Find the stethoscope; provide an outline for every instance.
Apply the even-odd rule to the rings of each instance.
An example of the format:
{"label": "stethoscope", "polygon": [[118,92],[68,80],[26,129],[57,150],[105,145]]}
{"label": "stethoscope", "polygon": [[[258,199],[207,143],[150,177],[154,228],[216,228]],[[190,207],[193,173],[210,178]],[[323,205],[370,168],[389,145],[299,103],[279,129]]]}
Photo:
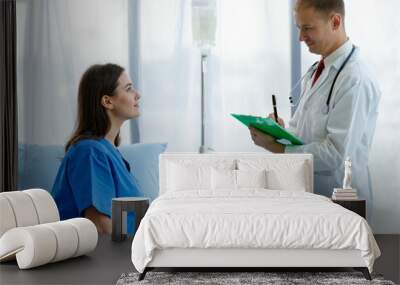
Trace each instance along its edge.
{"label": "stethoscope", "polygon": [[[356,49],[354,45],[353,45],[350,53],[340,67],[335,77],[331,86],[330,90],[326,103],[323,110],[322,109],[323,114],[328,114],[329,110],[329,107],[334,87],[337,79],[340,74],[352,56],[355,50]],[[290,95],[296,89],[301,82],[303,82],[304,78],[311,73],[311,77],[309,78],[312,78],[316,70],[316,65],[320,62],[318,61],[314,63],[300,79],[295,85],[290,92]],[[298,103],[299,103],[305,92],[305,89],[298,100],[297,104],[293,104],[293,98],[289,97],[290,102],[292,107],[296,107]]]}

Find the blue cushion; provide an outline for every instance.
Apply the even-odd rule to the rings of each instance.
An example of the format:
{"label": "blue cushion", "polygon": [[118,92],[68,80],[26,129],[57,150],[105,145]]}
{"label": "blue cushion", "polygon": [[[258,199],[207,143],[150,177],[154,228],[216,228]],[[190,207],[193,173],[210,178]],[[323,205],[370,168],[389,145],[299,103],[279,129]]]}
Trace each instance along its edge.
{"label": "blue cushion", "polygon": [[131,167],[131,171],[138,182],[139,189],[145,197],[149,197],[152,201],[158,196],[159,192],[159,155],[166,150],[167,144],[165,143],[139,143],[135,144],[125,145],[118,147],[122,155],[129,163]]}
{"label": "blue cushion", "polygon": [[38,188],[42,188],[48,191],[51,191],[57,172],[64,155],[64,146],[60,145],[35,145],[19,144],[19,176],[18,187],[19,189]]}
{"label": "blue cushion", "polygon": [[[42,188],[48,191],[51,191],[58,169],[64,155],[64,146],[60,145],[29,145],[19,144],[19,189],[38,188]],[[128,161],[131,166],[131,171],[138,183],[140,192],[146,197],[148,197],[152,200],[158,196],[159,190],[159,155],[165,151],[167,143],[137,143],[139,144],[122,145],[119,149],[124,158]]]}

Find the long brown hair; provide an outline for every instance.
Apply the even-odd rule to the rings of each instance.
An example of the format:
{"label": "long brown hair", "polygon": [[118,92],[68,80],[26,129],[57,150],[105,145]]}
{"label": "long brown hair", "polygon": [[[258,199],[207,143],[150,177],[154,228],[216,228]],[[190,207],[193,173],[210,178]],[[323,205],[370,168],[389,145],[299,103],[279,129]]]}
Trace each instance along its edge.
{"label": "long brown hair", "polygon": [[[111,127],[111,123],[105,109],[100,102],[103,95],[113,96],[118,84],[118,80],[125,68],[115,64],[109,63],[103,65],[97,64],[88,68],[82,76],[79,86],[78,93],[78,106],[77,126],[67,143],[65,147],[66,152],[74,144],[83,139],[99,139],[104,137]],[[120,141],[120,137],[118,133],[113,145],[119,146]]]}

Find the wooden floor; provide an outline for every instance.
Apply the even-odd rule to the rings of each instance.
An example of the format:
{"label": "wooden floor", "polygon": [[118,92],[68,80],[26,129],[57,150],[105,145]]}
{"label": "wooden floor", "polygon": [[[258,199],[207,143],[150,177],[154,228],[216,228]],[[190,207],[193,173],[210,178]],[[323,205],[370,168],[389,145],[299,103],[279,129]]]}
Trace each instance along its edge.
{"label": "wooden floor", "polygon": [[[115,284],[119,277],[122,273],[135,271],[130,258],[131,239],[123,242],[117,243],[111,241],[109,236],[100,236],[98,245],[95,251],[88,255],[28,270],[19,270],[15,262],[11,262],[0,264],[0,285],[17,284]],[[376,235],[375,237],[383,254],[375,263],[374,272],[383,274],[385,278],[393,281],[398,285],[400,278],[400,235]]]}

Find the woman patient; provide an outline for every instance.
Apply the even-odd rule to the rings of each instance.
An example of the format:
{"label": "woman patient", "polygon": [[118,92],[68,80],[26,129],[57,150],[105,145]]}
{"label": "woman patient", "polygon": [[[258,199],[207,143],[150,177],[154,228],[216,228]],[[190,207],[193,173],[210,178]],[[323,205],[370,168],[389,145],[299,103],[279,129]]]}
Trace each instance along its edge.
{"label": "woman patient", "polygon": [[125,121],[139,116],[139,104],[140,94],[133,88],[132,84],[123,68],[115,64],[93,65],[83,74],[79,85],[78,98],[78,110],[77,127],[65,146],[66,154],[61,164],[53,187],[52,192],[60,213],[61,219],[67,219],[82,216],[91,220],[96,226],[99,233],[111,233],[111,201],[113,197],[139,196],[140,194],[137,184],[130,172],[130,167],[128,163],[116,148],[120,142],[119,132],[121,126]]}

